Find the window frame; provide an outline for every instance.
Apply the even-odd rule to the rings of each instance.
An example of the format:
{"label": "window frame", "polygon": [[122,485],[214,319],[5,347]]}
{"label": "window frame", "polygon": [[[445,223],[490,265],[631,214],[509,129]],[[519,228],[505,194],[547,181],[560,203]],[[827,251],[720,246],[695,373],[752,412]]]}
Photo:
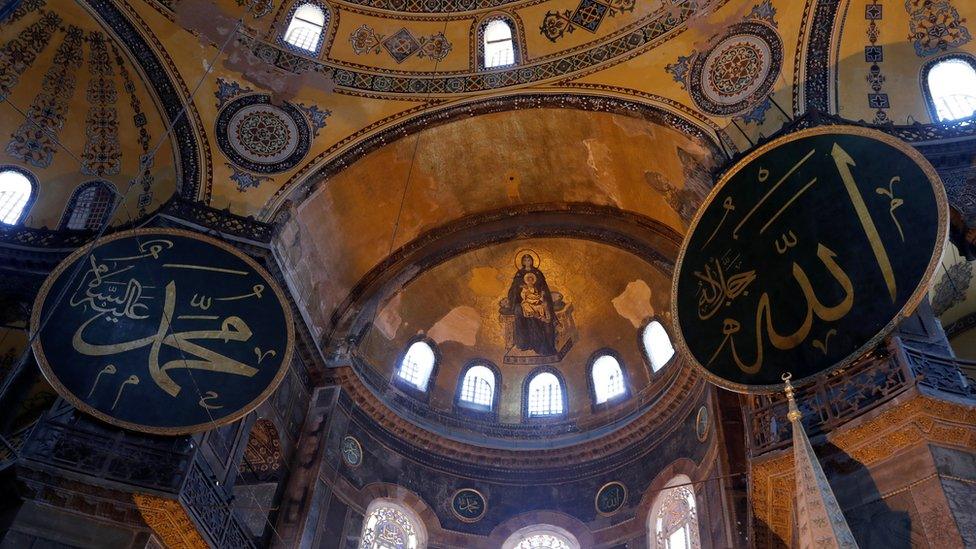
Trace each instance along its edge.
{"label": "window frame", "polygon": [[386,497],[376,497],[369,502],[364,511],[362,524],[359,530],[360,542],[363,538],[367,528],[369,519],[378,508],[386,507],[392,509],[401,514],[409,521],[415,533],[417,549],[426,549],[428,539],[427,526],[418,512],[398,498]]}
{"label": "window frame", "polygon": [[[656,376],[661,375],[675,362],[679,355],[677,346],[674,345],[675,340],[669,328],[669,323],[662,317],[656,315],[645,319],[637,333],[637,343],[643,359],[648,370],[648,374],[653,378]],[[650,325],[656,321],[661,325],[674,351],[673,355],[657,370],[655,371],[650,355],[644,343],[644,334]]]}
{"label": "window frame", "polygon": [[[477,358],[467,362],[460,371],[454,401],[455,414],[462,416],[468,416],[483,419],[493,420],[497,418],[500,399],[502,378],[500,369],[493,363],[486,359]],[[465,379],[467,372],[476,366],[482,366],[487,368],[494,374],[494,386],[490,408],[461,399]]]}
{"label": "window frame", "polygon": [[688,541],[688,547],[695,549],[701,549],[701,533],[702,523],[700,515],[701,503],[693,479],[686,473],[677,473],[672,476],[662,488],[658,490],[653,499],[646,518],[644,527],[649,541],[648,546],[652,549],[661,549],[658,542],[657,517],[663,508],[666,498],[671,490],[686,485],[694,503],[692,524],[688,524],[690,537]]}
{"label": "window frame", "polygon": [[[631,394],[630,381],[625,362],[617,351],[608,347],[599,349],[591,354],[587,362],[586,375],[589,392],[591,400],[591,407],[593,412],[603,411],[613,407],[630,398]],[[610,356],[616,360],[622,376],[623,386],[623,392],[610,398],[604,402],[598,404],[595,381],[593,376],[593,372],[596,360],[604,356]]]}
{"label": "window frame", "polygon": [[[564,419],[568,416],[569,410],[569,401],[566,381],[560,370],[550,365],[542,365],[530,371],[523,381],[522,396],[522,416],[523,422],[545,422],[556,421]],[[537,415],[530,414],[529,407],[530,386],[533,379],[541,373],[550,373],[554,375],[559,383],[563,407],[562,412],[557,414]]]}
{"label": "window frame", "polygon": [[[288,11],[284,19],[284,27],[277,33],[279,45],[294,53],[308,57],[317,58],[321,55],[326,36],[330,34],[331,26],[333,18],[333,12],[327,4],[318,0],[296,0]],[[312,5],[322,10],[324,17],[323,25],[314,50],[308,50],[295,45],[285,40],[285,37],[298,9],[306,5]]]}
{"label": "window frame", "polygon": [[565,528],[557,526],[551,523],[537,523],[525,526],[518,529],[511,533],[502,543],[501,549],[511,549],[516,548],[523,540],[539,535],[549,535],[557,538],[572,549],[580,549],[582,546],[577,537],[571,532]]}
{"label": "window frame", "polygon": [[[96,179],[87,182],[77,187],[73,192],[63,212],[59,225],[59,230],[82,231],[96,231],[99,229],[72,229],[67,226],[72,217],[78,201],[82,192],[94,187],[101,187],[106,189],[110,196],[109,209],[105,214],[111,213],[111,206],[117,196],[117,192],[112,184],[106,180]],[[105,221],[111,222],[111,217]],[[86,217],[86,226],[88,221]],[[91,212],[88,213],[90,218]]]}
{"label": "window frame", "polygon": [[[522,32],[521,23],[513,14],[502,12],[492,12],[474,22],[475,33],[473,33],[475,42],[472,52],[473,56],[472,67],[477,71],[497,71],[508,70],[520,66],[523,60],[524,43],[522,39]],[[512,37],[513,57],[512,63],[493,67],[486,67],[484,33],[488,25],[495,20],[504,21],[510,28]]]}
{"label": "window frame", "polygon": [[919,73],[920,81],[920,85],[929,115],[933,124],[944,125],[950,125],[976,118],[976,111],[970,117],[951,120],[941,120],[938,113],[938,109],[935,103],[929,83],[929,75],[932,69],[944,61],[958,60],[966,62],[976,73],[976,57],[970,54],[961,52],[951,52],[953,53],[944,54],[929,60],[924,63]]}
{"label": "window frame", "polygon": [[30,193],[17,219],[14,223],[6,223],[0,222],[0,229],[22,226],[35,203],[39,193],[40,188],[36,176],[30,171],[20,166],[12,164],[0,164],[0,173],[7,171],[14,171],[24,176],[30,184],[31,188]]}
{"label": "window frame", "polygon": [[[392,375],[391,384],[400,392],[408,396],[425,403],[429,401],[432,390],[438,371],[442,356],[440,351],[436,343],[425,335],[418,335],[407,341],[397,356],[394,370]],[[428,380],[426,390],[422,390],[405,379],[400,376],[400,370],[403,362],[409,350],[414,344],[420,342],[426,343],[433,350],[434,360]]]}

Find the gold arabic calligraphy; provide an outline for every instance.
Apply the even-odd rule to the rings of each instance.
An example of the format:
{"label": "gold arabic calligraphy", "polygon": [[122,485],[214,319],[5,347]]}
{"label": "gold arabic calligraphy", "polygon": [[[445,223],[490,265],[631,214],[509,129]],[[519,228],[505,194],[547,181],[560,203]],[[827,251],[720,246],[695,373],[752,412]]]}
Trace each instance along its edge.
{"label": "gold arabic calligraphy", "polygon": [[[817,294],[804,267],[794,260],[791,266],[792,277],[806,302],[806,311],[798,328],[789,333],[782,333],[775,323],[769,292],[761,292],[753,317],[755,345],[752,362],[743,359],[735,337],[743,326],[737,318],[724,317],[721,324],[721,339],[706,365],[711,365],[727,348],[735,365],[745,374],[757,374],[763,365],[767,341],[772,347],[783,351],[793,349],[807,341],[816,319],[829,323],[838,321],[850,313],[854,305],[855,284],[840,263],[837,254],[820,241],[816,243],[816,256],[843,292],[843,297],[827,305]],[[706,255],[709,259],[693,275],[698,281],[698,318],[705,321],[732,303],[741,295],[748,295],[748,289],[757,277],[757,271],[742,269],[732,274],[733,262]],[[857,164],[839,144],[834,143],[830,153],[844,189],[867,239],[892,303],[897,298],[897,283],[885,245],[862,197],[851,169]],[[738,240],[748,223],[769,199],[795,174],[817,153],[815,148],[806,154],[769,188],[729,232],[730,242]],[[814,176],[798,189],[773,213],[767,216],[757,234],[750,238],[757,238],[818,180]],[[875,192],[890,199],[889,214],[904,242],[904,235],[894,212],[905,200],[894,196],[893,186],[900,178],[891,178],[888,188],[878,187]],[[792,229],[787,229],[773,243],[778,256],[783,256],[795,248],[799,240]],[[730,196],[722,204],[723,214],[701,248],[707,248],[724,224],[729,214],[734,210]],[[823,340],[814,339],[811,346],[827,354],[827,339],[838,331],[830,327]],[[763,184],[769,176],[768,169],[759,168],[759,182]],[[764,220],[756,219],[757,225]]]}
{"label": "gold arabic calligraphy", "polygon": [[[100,262],[93,254],[89,256],[89,267],[69,301],[70,306],[90,309],[94,314],[80,325],[73,334],[72,347],[85,356],[111,356],[134,350],[148,348],[147,372],[156,386],[172,397],[179,395],[182,388],[170,375],[173,370],[192,369],[249,377],[258,373],[258,369],[201,345],[200,341],[248,342],[254,334],[246,322],[238,316],[182,315],[175,318],[198,320],[220,319],[219,328],[173,332],[172,327],[177,301],[177,283],[171,279],[165,286],[163,304],[154,334],[128,341],[99,344],[86,340],[86,330],[99,319],[115,323],[124,318],[133,321],[142,321],[150,317],[150,302],[153,298],[145,292],[155,287],[143,284],[131,275],[133,263],[113,269],[108,266],[147,258],[158,259],[163,252],[173,248],[173,242],[166,240],[154,240],[140,244],[138,254],[126,257],[113,258]],[[234,301],[251,298],[261,299],[265,286],[257,283],[248,294],[217,298],[194,294],[189,302],[191,307],[206,310],[216,301]],[[212,402],[220,396],[216,391],[209,390],[199,398],[198,406],[207,410],[218,409],[224,406]],[[237,275],[246,272],[199,265],[167,264],[162,267],[215,271]],[[118,371],[116,364],[109,364],[98,372],[86,398],[91,398],[103,376],[114,376]],[[137,375],[129,375],[118,388],[112,408],[117,406],[126,386],[138,385],[142,379]],[[160,363],[164,347],[178,350],[181,358]],[[257,352],[258,363],[267,356],[276,357],[276,350]]]}

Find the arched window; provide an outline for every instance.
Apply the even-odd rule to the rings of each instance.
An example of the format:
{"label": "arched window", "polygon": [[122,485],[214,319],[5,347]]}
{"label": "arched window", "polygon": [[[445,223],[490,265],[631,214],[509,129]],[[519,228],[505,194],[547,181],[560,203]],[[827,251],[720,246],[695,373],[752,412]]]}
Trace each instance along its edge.
{"label": "arched window", "polygon": [[436,360],[436,356],[432,347],[426,341],[416,341],[409,346],[399,365],[397,372],[398,377],[420,391],[426,391]]}
{"label": "arched window", "polygon": [[674,355],[675,351],[667,332],[659,321],[655,320],[647,324],[644,329],[642,335],[642,342],[644,350],[654,372],[658,371],[668,363]]}
{"label": "arched window", "polygon": [[64,228],[78,230],[98,230],[107,219],[113,202],[113,193],[106,182],[96,181],[88,183],[76,189],[68,203],[62,222]]}
{"label": "arched window", "polygon": [[318,53],[323,37],[324,28],[327,22],[327,13],[323,8],[313,3],[304,3],[296,8],[292,15],[288,26],[283,36],[283,41],[298,49],[314,54]]}
{"label": "arched window", "polygon": [[927,94],[931,102],[931,107],[939,121],[952,121],[970,117],[976,112],[976,62],[964,57],[948,57],[937,61],[926,69],[924,83],[927,88]]}
{"label": "arched window", "polygon": [[580,549],[580,544],[572,534],[564,529],[551,525],[541,524],[522,528],[513,533],[502,545],[502,549]]}
{"label": "arched window", "polygon": [[565,410],[565,397],[561,383],[557,376],[550,372],[544,371],[531,376],[527,389],[527,413],[529,417],[541,417],[559,415],[563,414]]}
{"label": "arched window", "polygon": [[0,223],[14,225],[22,221],[34,194],[34,185],[27,175],[16,169],[7,168],[0,170]]}
{"label": "arched window", "polygon": [[488,69],[502,67],[517,64],[518,58],[514,40],[514,26],[508,18],[498,17],[481,24],[481,60],[482,68]]}
{"label": "arched window", "polygon": [[459,395],[459,403],[466,406],[490,411],[493,406],[495,395],[496,377],[494,372],[487,366],[480,364],[475,364],[467,369],[463,377]]}
{"label": "arched window", "polygon": [[596,404],[601,404],[609,401],[626,393],[626,388],[620,363],[612,354],[600,354],[591,364],[591,377],[593,385],[593,392]]}
{"label": "arched window", "polygon": [[656,497],[652,506],[648,521],[650,544],[651,549],[697,549],[701,547],[695,497],[690,478],[684,475],[676,475]]}
{"label": "arched window", "polygon": [[359,549],[423,549],[426,545],[426,533],[423,523],[413,511],[391,500],[379,499],[370,503],[365,514]]}

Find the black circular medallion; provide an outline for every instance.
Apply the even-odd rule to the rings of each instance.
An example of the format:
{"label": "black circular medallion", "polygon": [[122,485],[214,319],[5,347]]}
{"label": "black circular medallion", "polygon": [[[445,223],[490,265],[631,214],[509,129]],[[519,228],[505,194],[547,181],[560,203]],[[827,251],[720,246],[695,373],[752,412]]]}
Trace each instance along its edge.
{"label": "black circular medallion", "polygon": [[471,523],[478,521],[483,517],[487,509],[487,503],[485,498],[479,491],[469,488],[465,488],[456,491],[453,496],[451,502],[451,508],[454,515],[461,521]]}
{"label": "black circular medallion", "polygon": [[607,516],[615,513],[621,509],[626,503],[627,499],[627,489],[621,482],[613,481],[602,486],[596,495],[594,504],[596,509],[599,514]]}
{"label": "black circular medallion", "polygon": [[350,435],[346,435],[341,442],[340,449],[343,460],[349,467],[357,467],[362,463],[363,457],[363,453],[362,446],[356,438]]}
{"label": "black circular medallion", "polygon": [[797,132],[762,146],[734,166],[718,183],[693,221],[681,249],[674,276],[672,309],[679,349],[717,385],[743,392],[782,390],[782,375],[788,371],[798,381],[845,366],[868,351],[909,314],[923,297],[945,246],[948,218],[944,187],[930,164],[914,148],[882,132],[857,127],[831,126]]}
{"label": "black circular medallion", "polygon": [[285,295],[271,276],[251,258],[220,241],[188,231],[168,229],[141,229],[117,233],[99,240],[94,247],[83,246],[57,266],[42,286],[33,308],[31,332],[38,335],[32,347],[46,379],[72,405],[111,424],[139,431],[162,434],[184,434],[213,428],[236,420],[259,405],[276,389],[290,365],[295,331]]}

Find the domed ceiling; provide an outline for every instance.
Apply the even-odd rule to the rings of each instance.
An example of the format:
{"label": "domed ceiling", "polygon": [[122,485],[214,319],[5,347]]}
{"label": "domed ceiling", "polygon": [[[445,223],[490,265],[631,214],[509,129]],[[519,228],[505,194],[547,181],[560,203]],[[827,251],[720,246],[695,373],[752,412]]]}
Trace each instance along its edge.
{"label": "domed ceiling", "polygon": [[[0,152],[0,164],[17,165],[30,171],[42,185],[24,223],[28,226],[56,228],[63,222],[63,211],[73,191],[81,184],[94,180],[107,181],[126,196],[122,211],[116,216],[115,223],[128,223],[142,218],[172,196],[182,174],[186,176],[188,191],[197,186],[197,162],[195,145],[187,149],[192,158],[180,159],[172,144],[174,136],[167,132],[169,113],[159,103],[158,91],[145,83],[141,65],[134,61],[127,46],[78,2],[30,0],[23,2],[1,28],[5,39],[0,46],[0,93],[2,97],[0,133],[6,137]],[[180,111],[180,99],[172,96],[171,108]]]}
{"label": "domed ceiling", "polygon": [[[533,238],[493,245],[463,253],[424,271],[383,303],[370,330],[359,346],[358,358],[389,380],[409,343],[421,336],[433,342],[440,355],[428,402],[433,409],[451,414],[463,367],[476,360],[488,361],[501,371],[501,393],[496,415],[501,423],[520,423],[525,419],[521,393],[528,374],[541,366],[550,366],[560,373],[568,389],[568,419],[573,420],[589,415],[593,402],[588,389],[587,372],[591,357],[604,352],[615,354],[628,376],[628,387],[636,395],[649,384],[651,369],[639,346],[639,331],[647,321],[667,313],[670,285],[669,274],[630,253],[603,243],[567,238]],[[519,334],[511,304],[525,292],[531,292],[544,285],[553,296],[554,334]],[[530,272],[530,281],[520,269],[525,255],[533,258],[533,266],[541,275]],[[526,339],[534,347],[521,351],[514,338]],[[531,294],[523,301],[531,308]]]}

